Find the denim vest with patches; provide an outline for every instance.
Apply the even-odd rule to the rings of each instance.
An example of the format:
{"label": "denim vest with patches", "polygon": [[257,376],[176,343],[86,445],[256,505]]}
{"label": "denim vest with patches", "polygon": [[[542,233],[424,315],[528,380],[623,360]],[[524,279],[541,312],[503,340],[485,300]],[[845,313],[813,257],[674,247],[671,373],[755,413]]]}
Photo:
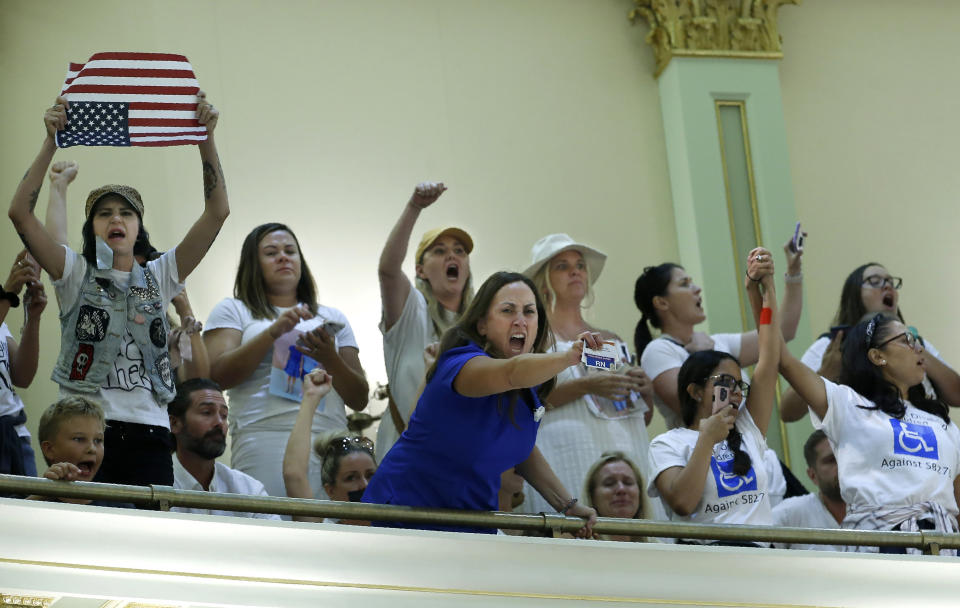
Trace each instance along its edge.
{"label": "denim vest with patches", "polygon": [[134,263],[130,275],[129,287],[126,292],[114,286],[109,270],[98,270],[89,264],[77,298],[71,309],[61,312],[61,350],[51,378],[60,385],[78,392],[95,392],[101,388],[117,358],[125,331],[129,331],[141,352],[157,403],[163,407],[176,396],[167,343],[169,327],[165,312],[166,306],[155,278],[150,270]]}

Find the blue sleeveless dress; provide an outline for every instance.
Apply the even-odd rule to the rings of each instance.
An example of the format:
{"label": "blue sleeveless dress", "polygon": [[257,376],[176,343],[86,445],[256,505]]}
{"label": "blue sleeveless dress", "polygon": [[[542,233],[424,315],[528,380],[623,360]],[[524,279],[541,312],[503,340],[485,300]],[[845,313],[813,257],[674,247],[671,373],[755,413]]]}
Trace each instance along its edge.
{"label": "blue sleeveless dress", "polygon": [[[501,472],[527,460],[534,446],[539,422],[534,420],[534,412],[541,404],[534,389],[522,389],[516,396],[512,421],[509,411],[513,394],[497,394],[479,398],[461,396],[453,389],[453,382],[464,365],[473,357],[488,356],[476,343],[448,350],[438,359],[436,371],[419,400],[407,428],[382,461],[365,492],[363,501],[369,503],[476,510],[497,510]],[[373,525],[467,532],[496,533],[492,529],[416,525],[375,521]]]}

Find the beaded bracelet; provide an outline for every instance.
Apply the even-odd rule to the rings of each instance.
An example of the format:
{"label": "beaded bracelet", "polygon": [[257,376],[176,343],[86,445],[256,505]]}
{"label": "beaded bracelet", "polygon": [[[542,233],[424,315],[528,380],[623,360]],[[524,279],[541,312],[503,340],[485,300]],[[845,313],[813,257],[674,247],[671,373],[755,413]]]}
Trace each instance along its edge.
{"label": "beaded bracelet", "polygon": [[578,498],[571,498],[562,509],[558,510],[558,512],[566,516],[570,509],[574,507],[578,502]]}

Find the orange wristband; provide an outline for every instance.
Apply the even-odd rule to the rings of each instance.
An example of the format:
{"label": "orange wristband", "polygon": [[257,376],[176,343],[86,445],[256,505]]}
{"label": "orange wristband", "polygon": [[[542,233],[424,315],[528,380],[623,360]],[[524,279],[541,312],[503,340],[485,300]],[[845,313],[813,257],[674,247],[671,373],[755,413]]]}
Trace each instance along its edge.
{"label": "orange wristband", "polygon": [[765,307],[761,310],[759,318],[759,325],[767,325],[771,324],[772,320],[772,312],[771,308]]}

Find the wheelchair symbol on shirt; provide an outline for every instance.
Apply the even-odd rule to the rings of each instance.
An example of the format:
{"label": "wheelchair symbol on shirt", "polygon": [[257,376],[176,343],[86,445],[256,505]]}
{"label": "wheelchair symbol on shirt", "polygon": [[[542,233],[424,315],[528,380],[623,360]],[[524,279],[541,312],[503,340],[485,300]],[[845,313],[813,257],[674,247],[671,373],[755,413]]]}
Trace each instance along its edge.
{"label": "wheelchair symbol on shirt", "polygon": [[744,475],[738,475],[733,472],[733,460],[718,462],[715,458],[711,458],[711,468],[716,484],[718,496],[721,498],[748,491],[756,491],[758,486],[756,475],[752,466],[748,470]]}
{"label": "wheelchair symbol on shirt", "polygon": [[925,425],[908,423],[891,418],[890,422],[894,432],[894,453],[916,456],[929,459],[938,459],[937,438],[932,428]]}
{"label": "wheelchair symbol on shirt", "polygon": [[928,445],[922,436],[916,432],[906,428],[901,428],[898,437],[899,445],[908,452],[915,453],[921,450],[924,452],[931,452],[936,449]]}
{"label": "wheelchair symbol on shirt", "polygon": [[749,484],[754,481],[754,477],[748,474],[744,476],[739,476],[735,474],[722,471],[721,472],[717,479],[724,489],[731,492],[738,492],[745,484]]}

